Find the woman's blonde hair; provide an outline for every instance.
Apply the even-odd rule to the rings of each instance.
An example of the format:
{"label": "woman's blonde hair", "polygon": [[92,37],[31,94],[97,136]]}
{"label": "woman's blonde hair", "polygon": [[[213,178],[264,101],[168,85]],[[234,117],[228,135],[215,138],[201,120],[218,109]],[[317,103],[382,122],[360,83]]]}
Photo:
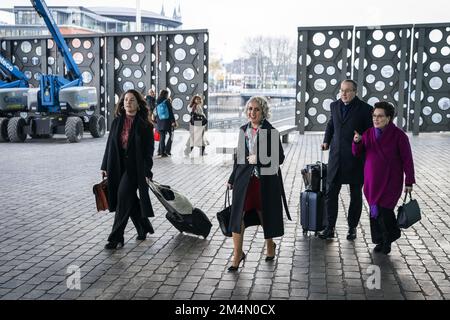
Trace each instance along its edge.
{"label": "woman's blonde hair", "polygon": [[270,112],[269,104],[266,98],[262,96],[252,96],[247,102],[245,108],[245,114],[247,114],[249,106],[249,105],[251,102],[255,102],[261,109],[262,113],[262,120],[267,119],[269,119],[271,115]]}

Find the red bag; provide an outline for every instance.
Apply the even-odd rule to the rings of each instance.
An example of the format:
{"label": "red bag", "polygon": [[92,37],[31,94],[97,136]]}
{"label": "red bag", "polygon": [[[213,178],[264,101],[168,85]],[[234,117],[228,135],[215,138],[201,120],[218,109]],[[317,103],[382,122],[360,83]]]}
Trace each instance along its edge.
{"label": "red bag", "polygon": [[154,130],[154,140],[156,141],[160,141],[160,134],[156,129],[155,127]]}

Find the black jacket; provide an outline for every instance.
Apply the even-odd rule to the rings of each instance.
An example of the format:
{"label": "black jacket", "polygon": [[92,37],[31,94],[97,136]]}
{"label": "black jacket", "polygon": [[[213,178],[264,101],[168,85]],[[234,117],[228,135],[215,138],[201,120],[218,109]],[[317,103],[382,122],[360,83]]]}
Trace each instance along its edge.
{"label": "black jacket", "polygon": [[373,126],[372,119],[372,107],[356,97],[349,103],[349,110],[345,118],[342,118],[341,109],[344,104],[341,99],[334,102],[330,105],[331,111],[329,121],[327,125],[323,142],[328,144],[330,147],[329,161],[328,165],[327,178],[328,183],[335,182],[346,184],[363,184],[363,178],[364,156],[358,158],[353,156],[352,151],[352,143],[355,130],[361,134],[369,128]]}
{"label": "black jacket", "polygon": [[191,117],[190,120],[190,124],[193,125],[196,123],[200,123],[200,121],[202,126],[203,126],[207,124],[207,120],[205,116],[203,115],[198,114],[194,112],[192,112],[190,113]]}
{"label": "black jacket", "polygon": [[125,159],[121,146],[120,139],[125,116],[124,115],[114,118],[110,131],[101,167],[101,170],[107,171],[108,185],[108,195],[109,211],[116,211],[118,190],[122,174],[126,170],[130,178],[138,184],[141,213],[143,217],[153,217],[154,215],[148,192],[148,187],[145,177],[152,179],[153,154],[154,150],[153,128],[148,122],[137,114],[129,134],[128,146]]}
{"label": "black jacket", "polygon": [[[282,201],[284,194],[283,184],[279,167],[283,162],[285,158],[283,148],[278,135],[278,165],[275,169],[276,174],[260,174],[261,199],[262,203],[262,211],[264,235],[265,239],[282,236],[284,232]],[[268,169],[272,163],[262,164],[265,162],[258,156],[256,165],[248,163],[247,158],[249,151],[245,141],[245,132],[249,124],[240,127],[238,146],[238,154],[235,159],[233,170],[228,182],[233,186],[233,194],[232,207],[230,221],[230,228],[232,232],[241,233],[241,223],[247,188],[249,183],[255,166],[257,167],[260,173],[263,168]],[[266,145],[268,152],[270,158],[272,142],[271,132],[275,128],[265,119],[260,129],[267,129],[267,141]],[[245,227],[261,224],[258,216],[256,212],[247,212],[244,216],[244,221]],[[258,150],[262,150],[261,131],[257,137]],[[245,150],[245,154],[239,155],[239,150]]]}

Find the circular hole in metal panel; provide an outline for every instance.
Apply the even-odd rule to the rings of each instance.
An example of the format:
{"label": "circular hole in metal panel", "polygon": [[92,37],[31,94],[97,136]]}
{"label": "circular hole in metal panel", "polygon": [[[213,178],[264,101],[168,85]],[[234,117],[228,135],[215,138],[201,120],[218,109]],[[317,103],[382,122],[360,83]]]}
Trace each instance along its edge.
{"label": "circular hole in metal panel", "polygon": [[437,43],[441,41],[443,37],[443,35],[442,31],[438,29],[433,29],[429,34],[429,38],[431,42]]}
{"label": "circular hole in metal panel", "polygon": [[183,102],[180,98],[176,98],[172,101],[172,105],[175,110],[181,110],[183,107]]}
{"label": "circular hole in metal panel", "polygon": [[333,84],[333,86],[337,84],[337,79],[331,79],[330,82],[332,86]]}
{"label": "circular hole in metal panel", "polygon": [[136,50],[136,52],[140,53],[144,52],[145,48],[145,45],[142,43],[138,43],[135,48]]}
{"label": "circular hole in metal panel", "polygon": [[314,49],[313,55],[317,57],[320,56],[320,50],[316,49],[315,51]]}
{"label": "circular hole in metal panel", "polygon": [[328,50],[325,50],[324,54],[325,58],[330,59],[333,57],[333,51],[330,49],[326,49]]}
{"label": "circular hole in metal panel", "polygon": [[116,58],[115,57],[114,66],[115,71],[116,70],[120,67],[120,63],[118,59]]}
{"label": "circular hole in metal panel", "polygon": [[331,110],[330,105],[331,107],[331,103],[333,103],[333,100],[331,99],[325,99],[322,104],[323,109],[327,111],[330,111]]}
{"label": "circular hole in metal panel", "polygon": [[128,50],[130,49],[132,45],[132,41],[128,38],[123,38],[120,42],[120,47],[124,50]]}
{"label": "circular hole in metal panel", "polygon": [[183,72],[183,77],[187,80],[192,80],[194,78],[195,74],[194,70],[191,68],[186,68]]}
{"label": "circular hole in metal panel", "polygon": [[311,107],[310,109],[309,107],[308,114],[311,116],[315,116],[317,113],[317,109],[315,107]]}
{"label": "circular hole in metal panel", "polygon": [[430,70],[433,72],[438,72],[440,70],[440,66],[439,62],[435,62],[437,61],[433,62],[430,65]]}
{"label": "circular hole in metal panel", "polygon": [[375,30],[372,35],[373,39],[377,41],[378,41],[382,39],[384,35],[382,31],[380,30]]}
{"label": "circular hole in metal panel", "polygon": [[178,82],[178,78],[173,76],[172,76],[169,81],[171,85],[176,85]]}
{"label": "circular hole in metal panel", "polygon": [[387,41],[393,41],[395,39],[395,35],[394,32],[390,31],[388,32],[387,32],[385,37]]}
{"label": "circular hole in metal panel", "polygon": [[182,93],[186,92],[187,90],[187,85],[184,83],[180,83],[178,86],[178,91]]}
{"label": "circular hole in metal panel", "polygon": [[432,108],[428,106],[425,106],[422,111],[422,112],[424,115],[429,116],[432,112]]}
{"label": "circular hole in metal panel", "polygon": [[437,48],[435,47],[431,47],[429,50],[431,54],[433,54],[437,53]]}
{"label": "circular hole in metal panel", "polygon": [[140,79],[142,76],[142,71],[138,69],[134,71],[134,76],[136,79]]}
{"label": "circular hole in metal panel", "polygon": [[130,68],[126,67],[127,68],[124,68],[122,72],[123,76],[127,78],[131,76],[132,72]]}
{"label": "circular hole in metal panel", "polygon": [[377,81],[375,84],[375,88],[376,90],[381,92],[382,91],[385,89],[385,83],[382,81]]}
{"label": "circular hole in metal panel", "polygon": [[316,66],[315,64],[314,71],[317,74],[322,74],[324,71],[324,66],[321,64],[317,64]]}
{"label": "circular hole in metal panel", "polygon": [[42,50],[41,46],[38,46],[35,51],[36,53],[36,55],[41,56],[42,54]]}
{"label": "circular hole in metal panel", "polygon": [[131,81],[128,81],[124,82],[122,87],[124,92],[132,89],[135,89],[134,85]]}
{"label": "circular hole in metal panel", "polygon": [[22,57],[22,63],[25,64],[28,62],[28,57]]}
{"label": "circular hole in metal panel", "polygon": [[81,46],[81,42],[80,39],[76,38],[75,37],[72,41],[72,47],[75,48],[79,48]]}
{"label": "circular hole in metal panel", "polygon": [[30,42],[29,41],[25,41],[21,43],[20,47],[22,51],[22,52],[27,53],[31,52],[32,48],[32,46]]}
{"label": "circular hole in metal panel", "polygon": [[328,75],[332,75],[335,74],[336,70],[335,67],[331,66],[329,66],[328,68],[327,66],[327,71],[326,71]]}
{"label": "circular hole in metal panel", "polygon": [[431,89],[436,90],[440,89],[442,87],[443,83],[442,79],[438,77],[434,77],[430,79],[429,84],[431,88]]}
{"label": "circular hole in metal panel", "polygon": [[40,63],[40,59],[39,58],[34,56],[34,57],[31,58],[31,62],[33,66],[34,64],[35,66],[39,64]]}
{"label": "circular hole in metal panel", "polygon": [[76,52],[73,54],[73,58],[76,64],[80,64],[84,61],[84,57],[82,53],[78,52]]}
{"label": "circular hole in metal panel", "polygon": [[188,46],[189,44],[189,46],[194,44],[195,41],[193,36],[188,36],[185,41]]}
{"label": "circular hole in metal panel", "polygon": [[441,110],[446,111],[450,109],[450,98],[448,97],[444,97],[438,100],[438,106]]}
{"label": "circular hole in metal panel", "polygon": [[314,33],[313,39],[313,43],[317,46],[321,46],[325,43],[326,39],[325,35],[323,33],[319,32],[315,34]]}
{"label": "circular hole in metal panel", "polygon": [[429,96],[427,99],[428,102],[430,103],[434,102],[434,97],[433,96]]}
{"label": "circular hole in metal panel", "polygon": [[85,71],[80,75],[82,75],[82,79],[83,83],[87,84],[91,82],[93,78],[90,72],[86,71]]}
{"label": "circular hole in metal panel", "polygon": [[338,48],[340,44],[340,43],[339,39],[335,38],[331,38],[333,39],[330,39],[329,44],[330,47],[334,49]]}
{"label": "circular hole in metal panel", "polygon": [[121,58],[122,58],[123,61],[126,61],[128,59],[128,55],[126,54],[122,54]]}
{"label": "circular hole in metal panel", "polygon": [[188,122],[190,121],[190,115],[188,114],[184,114],[182,118],[183,122],[187,123]]}
{"label": "circular hole in metal panel", "polygon": [[92,45],[91,41],[87,40],[86,39],[83,43],[83,47],[86,49],[90,49],[92,46]]}
{"label": "circular hole in metal panel", "polygon": [[382,67],[381,71],[381,75],[385,78],[389,78],[393,76],[394,74],[394,69],[393,67],[389,65],[386,65]]}
{"label": "circular hole in metal panel", "polygon": [[317,117],[317,122],[320,124],[324,124],[327,120],[327,116],[323,114],[319,114]]}
{"label": "circular hole in metal panel", "polygon": [[316,79],[314,83],[314,87],[317,91],[321,91],[325,90],[325,89],[327,85],[325,80],[323,79]]}
{"label": "circular hole in metal panel", "polygon": [[25,71],[24,73],[27,78],[27,79],[31,79],[32,77],[32,73],[29,71]]}
{"label": "circular hole in metal panel", "polygon": [[316,97],[315,96],[312,100],[314,104],[317,104],[319,101],[320,100]]}
{"label": "circular hole in metal panel", "polygon": [[383,45],[377,44],[379,45],[375,45],[372,50],[372,55],[373,53],[374,57],[379,58],[383,57],[385,54],[385,49]]}
{"label": "circular hole in metal panel", "polygon": [[93,57],[93,53],[92,52],[88,52],[87,57],[90,59],[94,58]]}
{"label": "circular hole in metal panel", "polygon": [[193,55],[195,55],[197,52],[195,48],[191,48],[190,50],[190,54]]}
{"label": "circular hole in metal panel", "polygon": [[48,49],[52,49],[54,45],[54,41],[50,39],[48,39],[47,42],[47,47]]}
{"label": "circular hole in metal panel", "polygon": [[183,42],[184,38],[182,35],[179,34],[175,35],[174,40],[174,42],[177,44],[181,44]]}
{"label": "circular hole in metal panel", "polygon": [[144,86],[144,82],[140,81],[140,83],[139,81],[137,85],[139,88],[143,88]]}
{"label": "circular hole in metal panel", "polygon": [[441,49],[441,54],[444,56],[448,56],[450,53],[450,48],[446,46]]}
{"label": "circular hole in metal panel", "polygon": [[174,67],[173,72],[175,73],[179,73],[180,70],[179,67]]}
{"label": "circular hole in metal panel", "polygon": [[390,51],[394,52],[395,51],[397,50],[397,46],[393,44],[389,46]]}
{"label": "circular hole in metal panel", "polygon": [[139,55],[137,54],[132,54],[130,59],[131,59],[132,62],[137,63],[139,60]]}
{"label": "circular hole in metal panel", "polygon": [[366,81],[368,83],[373,83],[375,80],[375,76],[371,74],[369,74],[368,76],[367,74]]}
{"label": "circular hole in metal panel", "polygon": [[175,59],[176,59],[180,61],[184,60],[186,56],[186,51],[184,49],[180,48],[178,48],[179,49],[175,50],[175,54],[174,52]]}
{"label": "circular hole in metal panel", "polygon": [[438,113],[436,113],[432,115],[431,119],[433,123],[437,124],[441,122],[442,120],[442,115]]}

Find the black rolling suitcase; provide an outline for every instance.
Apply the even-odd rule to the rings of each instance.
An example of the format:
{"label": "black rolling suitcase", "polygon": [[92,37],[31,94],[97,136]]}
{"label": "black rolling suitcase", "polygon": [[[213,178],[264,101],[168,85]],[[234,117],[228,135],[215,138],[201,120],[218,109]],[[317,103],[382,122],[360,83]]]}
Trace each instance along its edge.
{"label": "black rolling suitcase", "polygon": [[154,181],[150,181],[149,185],[150,189],[155,195],[167,211],[166,217],[177,230],[181,232],[191,233],[197,235],[203,236],[205,238],[209,235],[212,225],[210,221],[204,212],[198,208],[194,208],[188,199],[177,191],[166,185],[162,185]]}
{"label": "black rolling suitcase", "polygon": [[323,156],[323,151],[321,154],[321,160],[314,164],[307,165],[301,172],[305,183],[305,191],[300,194],[300,221],[304,235],[309,231],[314,231],[316,236],[318,232],[324,230],[327,224],[327,220],[325,206],[326,178],[326,164],[323,164],[322,160]]}

